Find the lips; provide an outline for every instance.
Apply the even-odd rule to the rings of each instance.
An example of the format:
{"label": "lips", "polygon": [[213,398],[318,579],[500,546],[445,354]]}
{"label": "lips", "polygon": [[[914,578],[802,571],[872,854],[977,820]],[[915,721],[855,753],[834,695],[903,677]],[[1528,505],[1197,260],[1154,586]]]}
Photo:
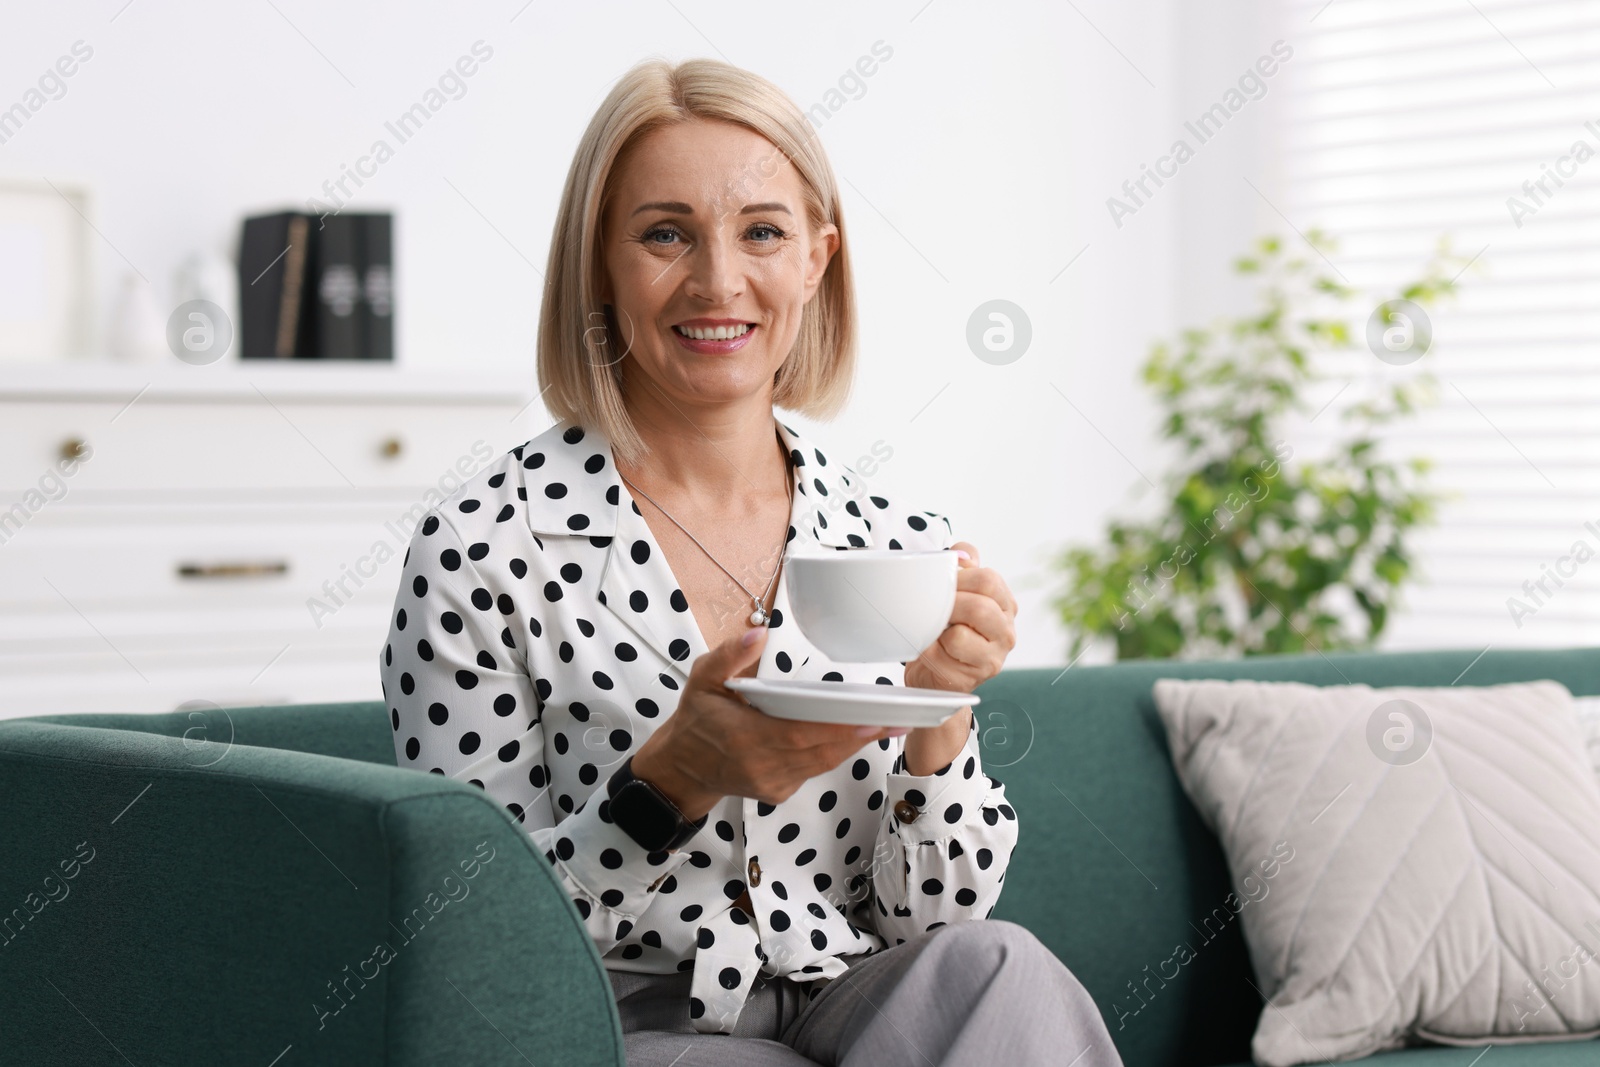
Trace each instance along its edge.
{"label": "lips", "polygon": [[737,352],[748,344],[758,328],[757,324],[728,319],[698,319],[674,325],[672,329],[678,344],[683,350],[702,356],[719,356]]}

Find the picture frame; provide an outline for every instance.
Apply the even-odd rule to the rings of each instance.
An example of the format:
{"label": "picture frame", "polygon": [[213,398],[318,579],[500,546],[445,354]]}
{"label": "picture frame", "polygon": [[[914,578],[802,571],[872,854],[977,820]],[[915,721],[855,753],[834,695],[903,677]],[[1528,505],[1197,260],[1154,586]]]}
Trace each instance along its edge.
{"label": "picture frame", "polygon": [[47,362],[84,357],[90,353],[92,328],[91,193],[87,185],[0,177],[0,362]]}

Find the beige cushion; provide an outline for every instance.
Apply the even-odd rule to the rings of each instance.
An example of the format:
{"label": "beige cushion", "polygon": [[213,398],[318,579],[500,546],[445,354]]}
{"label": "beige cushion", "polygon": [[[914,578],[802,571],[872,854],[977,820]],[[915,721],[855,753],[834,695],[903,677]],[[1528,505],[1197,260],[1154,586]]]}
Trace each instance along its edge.
{"label": "beige cushion", "polygon": [[1600,774],[1600,696],[1574,697],[1574,703],[1577,710],[1581,732],[1587,748],[1590,763]]}
{"label": "beige cushion", "polygon": [[[1268,999],[1251,1046],[1256,1061],[1269,1067],[1358,1057],[1423,1039],[1450,1044],[1569,1039],[1600,1034],[1600,796],[1569,691],[1555,682],[1431,689],[1248,682],[1160,680],[1153,690],[1180,780],[1204,819],[1221,838],[1243,905],[1238,910],[1260,991]],[[1269,893],[1251,892],[1266,861],[1276,859]]]}

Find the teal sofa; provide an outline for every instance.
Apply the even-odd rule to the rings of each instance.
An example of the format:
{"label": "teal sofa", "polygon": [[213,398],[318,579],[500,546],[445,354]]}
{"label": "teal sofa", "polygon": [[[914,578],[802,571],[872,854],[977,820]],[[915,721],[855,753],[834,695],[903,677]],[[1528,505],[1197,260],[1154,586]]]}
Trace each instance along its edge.
{"label": "teal sofa", "polygon": [[[149,715],[61,715],[0,722],[0,1064],[132,1064],[544,1065],[620,1067],[622,1043],[601,963],[544,859],[500,808],[473,786],[394,767],[388,709],[377,702]],[[1149,690],[1156,677],[1242,677],[1326,684],[1478,685],[1553,677],[1580,695],[1600,694],[1600,653],[1580,649],[1272,657],[1225,663],[1140,663],[1091,668],[1007,671],[981,688],[980,722],[988,770],[1005,783],[1023,827],[996,916],[1025,925],[1056,952],[1092,992],[1128,1067],[1198,1067],[1244,1063],[1261,1004],[1236,922],[1198,944],[1197,925],[1221,905],[1231,886],[1218,844],[1199,821],[1172,772]],[[1489,1066],[1563,1067],[1600,1061],[1600,1045],[1584,1042],[1496,1048]],[[1484,1049],[1416,1048],[1372,1058],[1388,1067],[1470,1067]],[[1196,958],[1164,985],[1148,977],[1180,940],[1196,946]]]}

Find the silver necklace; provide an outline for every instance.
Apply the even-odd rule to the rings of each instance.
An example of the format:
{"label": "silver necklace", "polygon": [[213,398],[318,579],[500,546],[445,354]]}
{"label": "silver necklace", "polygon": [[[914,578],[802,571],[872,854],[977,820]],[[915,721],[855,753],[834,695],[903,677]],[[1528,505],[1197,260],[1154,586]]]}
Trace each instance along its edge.
{"label": "silver necklace", "polygon": [[[752,626],[765,625],[770,616],[763,602],[771,595],[782,564],[782,553],[762,597],[753,593],[707,549],[696,537],[657,502],[619,471],[618,474],[629,487],[642,496],[675,525],[753,601],[754,609],[748,618]],[[793,495],[793,471],[786,451],[785,458],[789,507],[792,515]]]}

